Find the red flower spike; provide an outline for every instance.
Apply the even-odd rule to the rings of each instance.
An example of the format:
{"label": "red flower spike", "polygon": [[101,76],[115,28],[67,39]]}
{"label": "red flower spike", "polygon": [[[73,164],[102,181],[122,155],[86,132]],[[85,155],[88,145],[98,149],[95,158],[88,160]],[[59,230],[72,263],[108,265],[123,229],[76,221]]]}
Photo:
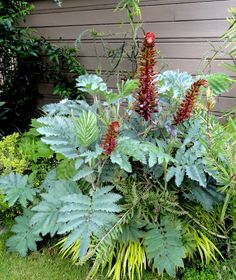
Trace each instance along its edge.
{"label": "red flower spike", "polygon": [[208,87],[208,83],[206,80],[200,79],[192,84],[190,89],[189,89],[185,98],[182,102],[174,117],[175,124],[178,125],[185,121],[186,120],[190,117],[194,107],[196,103],[196,101],[199,91],[200,86]]}
{"label": "red flower spike", "polygon": [[107,155],[110,155],[114,150],[117,144],[116,141],[119,131],[120,125],[118,121],[114,121],[110,123],[108,127],[107,132],[103,138],[102,141],[102,148],[104,149],[104,153]]}
{"label": "red flower spike", "polygon": [[143,45],[141,50],[141,54],[139,70],[139,93],[134,96],[136,100],[134,104],[134,110],[138,113],[148,122],[151,118],[151,114],[158,111],[157,108],[157,103],[158,105],[157,99],[158,95],[156,82],[154,82],[155,75],[154,68],[156,62],[155,59],[155,34],[152,32],[147,32],[144,38]]}

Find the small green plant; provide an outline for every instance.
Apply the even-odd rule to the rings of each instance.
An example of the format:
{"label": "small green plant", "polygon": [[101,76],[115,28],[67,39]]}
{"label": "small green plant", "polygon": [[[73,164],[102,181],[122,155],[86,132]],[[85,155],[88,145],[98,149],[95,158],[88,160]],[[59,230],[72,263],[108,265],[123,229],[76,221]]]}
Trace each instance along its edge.
{"label": "small green plant", "polygon": [[11,135],[9,135],[3,138],[0,142],[0,171],[1,175],[5,175],[10,173],[13,172],[19,173],[23,173],[24,170],[27,169],[28,165],[26,158],[23,153],[20,153],[19,150],[20,135],[18,133],[14,133]]}

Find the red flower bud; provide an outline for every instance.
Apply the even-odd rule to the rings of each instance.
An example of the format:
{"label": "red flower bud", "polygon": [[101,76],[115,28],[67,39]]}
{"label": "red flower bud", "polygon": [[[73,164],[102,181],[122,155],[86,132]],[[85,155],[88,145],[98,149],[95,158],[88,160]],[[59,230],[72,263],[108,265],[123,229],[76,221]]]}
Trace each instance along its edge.
{"label": "red flower bud", "polygon": [[119,131],[120,125],[118,121],[112,121],[108,127],[107,131],[102,140],[102,148],[104,149],[104,153],[107,155],[110,155],[114,150],[117,144],[116,141]]}
{"label": "red flower bud", "polygon": [[155,57],[155,34],[152,32],[147,32],[144,38],[143,45],[141,50],[141,54],[139,70],[139,81],[140,83],[139,88],[139,92],[135,96],[134,110],[142,116],[146,121],[150,120],[152,113],[157,112],[157,99],[158,95],[156,82],[154,82],[155,75],[154,68],[155,62],[156,64]]}
{"label": "red flower bud", "polygon": [[196,101],[199,91],[200,86],[208,87],[208,83],[206,80],[200,79],[192,84],[190,89],[189,89],[185,98],[182,102],[176,113],[174,117],[175,124],[178,125],[185,121],[186,120],[191,116],[193,109],[196,103]]}

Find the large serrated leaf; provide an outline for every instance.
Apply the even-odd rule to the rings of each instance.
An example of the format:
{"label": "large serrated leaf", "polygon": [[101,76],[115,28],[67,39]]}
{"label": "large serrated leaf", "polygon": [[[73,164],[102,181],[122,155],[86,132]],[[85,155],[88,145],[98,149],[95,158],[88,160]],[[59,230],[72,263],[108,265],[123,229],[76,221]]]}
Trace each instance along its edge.
{"label": "large serrated leaf", "polygon": [[92,175],[90,174],[94,173],[94,171],[91,167],[84,165],[86,166],[84,166],[78,170],[72,179],[73,181],[77,181],[81,179],[86,177],[87,176]]}
{"label": "large serrated leaf", "polygon": [[116,148],[120,153],[133,158],[133,159],[141,162],[145,164],[146,164],[146,156],[142,149],[142,147],[141,143],[137,140],[127,137],[121,137],[118,139],[117,148]]}
{"label": "large serrated leaf", "polygon": [[28,175],[23,175],[12,173],[9,174],[0,178],[0,189],[2,189],[4,194],[5,194],[5,201],[7,201],[10,207],[14,205],[17,201],[18,202],[24,207],[28,206],[27,205],[28,201],[32,202],[36,194],[36,190],[28,183]]}
{"label": "large serrated leaf", "polygon": [[186,173],[189,178],[195,181],[199,182],[199,183],[202,187],[206,187],[207,182],[205,173],[201,165],[193,165],[189,166],[186,166]]}
{"label": "large serrated leaf", "polygon": [[185,249],[182,243],[181,239],[181,235],[179,231],[172,220],[167,217],[163,217],[160,224],[152,224],[148,227],[148,231],[146,233],[144,237],[144,243],[146,247],[146,252],[149,260],[153,260],[153,266],[158,269],[159,273],[162,274],[165,270],[169,275],[174,276],[175,272],[178,267],[184,267],[183,260],[185,256]]}
{"label": "large serrated leaf", "polygon": [[116,151],[113,151],[110,157],[111,162],[114,163],[118,164],[119,165],[121,169],[125,170],[127,172],[132,172],[132,167],[129,161],[127,156],[115,150]]}
{"label": "large serrated leaf", "polygon": [[224,194],[218,191],[217,191],[216,187],[212,186],[207,186],[207,188],[202,187],[196,184],[195,183],[187,193],[184,193],[184,196],[188,198],[190,200],[199,202],[206,210],[211,211],[213,210],[213,206],[215,205],[222,204],[224,201]]}
{"label": "large serrated leaf", "polygon": [[31,224],[30,226],[30,221],[33,215],[32,211],[28,210],[30,209],[25,209],[24,214],[21,216],[16,217],[15,222],[16,220],[16,224],[12,227],[11,231],[15,234],[9,238],[6,243],[7,246],[10,252],[17,252],[22,256],[26,256],[28,251],[28,250],[35,251],[37,250],[37,247],[36,242],[42,240],[38,233],[34,231],[34,230]]}
{"label": "large serrated leaf", "polygon": [[87,74],[79,76],[76,80],[76,87],[81,91],[86,92],[91,94],[95,94],[99,93],[104,94],[110,94],[108,93],[112,91],[108,91],[106,84],[103,82],[102,78],[94,74]]}
{"label": "large serrated leaf", "polygon": [[164,162],[168,162],[173,161],[173,159],[170,155],[165,153],[162,149],[158,147],[155,144],[148,142],[144,143],[142,143],[140,147],[142,152],[144,151],[147,154],[148,158],[148,163],[150,168],[152,168],[156,163],[161,164]]}
{"label": "large serrated leaf", "polygon": [[175,182],[178,187],[182,184],[183,180],[184,180],[185,172],[184,168],[178,166],[178,167],[175,168]]}
{"label": "large serrated leaf", "polygon": [[37,226],[38,230],[43,236],[47,234],[54,236],[58,229],[60,225],[58,222],[58,218],[59,212],[63,204],[61,198],[70,194],[77,193],[81,193],[76,183],[70,181],[60,180],[55,182],[55,185],[49,189],[47,193],[42,193],[42,201],[36,206],[32,208],[34,214],[31,220],[31,225]]}
{"label": "large serrated leaf", "polygon": [[80,194],[76,195],[70,195],[61,198],[64,204],[60,211],[60,216],[58,221],[62,224],[59,231],[60,234],[70,233],[65,244],[65,248],[67,248],[77,240],[80,239],[79,255],[81,259],[85,256],[89,246],[91,234],[100,235],[101,231],[111,226],[115,222],[117,218],[115,213],[120,211],[120,208],[115,204],[121,197],[119,194],[110,193],[111,187],[106,187],[104,188],[98,189],[90,196]]}
{"label": "large serrated leaf", "polygon": [[43,125],[36,130],[43,136],[41,139],[44,143],[49,144],[52,150],[58,153],[62,154],[66,157],[71,159],[79,157],[77,152],[78,144],[76,137],[76,130],[74,121],[71,117],[61,116],[49,116],[43,117],[36,120]]}

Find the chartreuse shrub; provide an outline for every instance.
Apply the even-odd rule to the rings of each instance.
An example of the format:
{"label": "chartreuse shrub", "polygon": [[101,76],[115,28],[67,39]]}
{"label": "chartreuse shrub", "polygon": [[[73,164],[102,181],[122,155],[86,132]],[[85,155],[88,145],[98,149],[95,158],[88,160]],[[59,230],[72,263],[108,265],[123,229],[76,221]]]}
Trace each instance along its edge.
{"label": "chartreuse shrub", "polygon": [[[51,169],[58,160],[54,158],[54,152],[50,149],[48,145],[42,142],[38,136],[40,134],[36,131],[37,123],[34,119],[32,122],[32,128],[26,133],[21,136],[17,132],[2,138],[0,142],[0,169],[1,175],[7,175],[11,173],[24,174],[29,174],[29,180],[36,188],[40,185],[44,178],[46,173]],[[6,219],[9,215],[14,217],[17,213],[19,214],[22,210],[21,206],[18,203],[12,202],[7,203],[7,196],[1,190],[0,195],[0,211],[1,219]]]}
{"label": "chartreuse shrub", "polygon": [[[3,175],[13,172],[21,174],[27,169],[28,164],[25,157],[22,153],[19,152],[19,146],[20,136],[17,132],[13,134],[5,137],[0,141],[0,174]],[[0,190],[0,216],[8,210],[8,205],[4,199],[4,195]]]}
{"label": "chartreuse shrub", "polygon": [[[0,178],[0,187],[9,205],[19,203],[25,212],[16,218],[16,223],[12,229],[13,234],[6,243],[10,251],[19,252],[22,256],[37,249],[37,242],[47,236],[57,236],[61,238],[58,244],[62,256],[71,257],[74,263],[82,265],[92,259],[93,265],[86,279],[96,278],[96,274],[102,270],[109,279],[142,279],[144,270],[150,269],[161,275],[166,273],[173,277],[178,269],[190,264],[197,259],[201,259],[202,265],[217,261],[228,255],[224,249],[230,247],[229,233],[234,224],[233,218],[229,217],[232,206],[235,175],[234,164],[229,151],[235,144],[231,137],[224,138],[224,146],[213,144],[217,139],[217,131],[231,131],[235,129],[232,123],[229,127],[220,124],[211,114],[215,97],[229,88],[232,82],[223,74],[217,73],[217,82],[214,74],[206,76],[192,77],[186,73],[167,71],[160,75],[160,83],[154,70],[155,60],[155,34],[147,33],[142,47],[139,74],[139,80],[127,80],[117,84],[117,92],[110,91],[100,77],[87,74],[76,79],[78,90],[92,94],[94,102],[90,105],[84,101],[64,100],[57,104],[48,104],[43,109],[45,115],[38,119],[34,131],[41,136],[42,143],[36,144],[32,149],[40,151],[44,150],[58,160],[36,189],[30,174],[11,173]],[[127,104],[124,112],[120,114],[121,104]],[[207,96],[205,104],[202,98],[202,94]],[[227,146],[223,154],[219,153]],[[46,146],[42,150],[43,142]]]}

